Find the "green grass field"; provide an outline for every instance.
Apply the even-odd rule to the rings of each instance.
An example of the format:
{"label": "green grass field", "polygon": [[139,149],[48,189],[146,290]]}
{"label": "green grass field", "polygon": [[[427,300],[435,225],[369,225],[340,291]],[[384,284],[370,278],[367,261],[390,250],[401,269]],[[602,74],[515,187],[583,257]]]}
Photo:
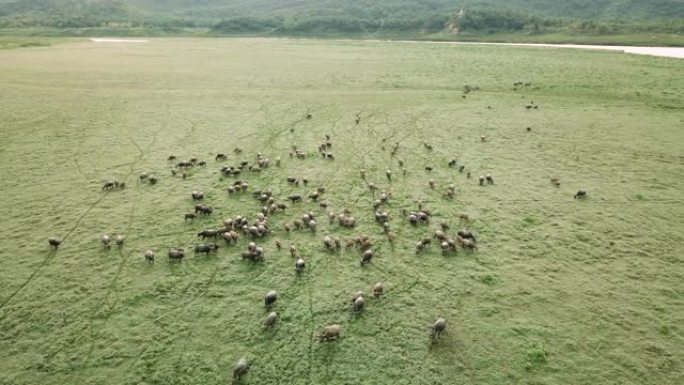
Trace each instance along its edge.
{"label": "green grass field", "polygon": [[[99,44],[82,42],[0,51],[0,161],[3,165],[0,277],[0,384],[230,384],[232,364],[244,355],[253,363],[242,384],[682,384],[684,345],[684,61],[577,50],[423,44],[243,39],[156,39],[146,44]],[[282,166],[240,176],[254,188],[270,189],[279,200],[323,186],[330,210],[351,209],[359,224],[353,231],[328,224],[324,210],[308,199],[268,218],[274,233],[257,241],[266,251],[266,263],[252,264],[239,259],[248,237],[210,257],[189,254],[181,263],[168,263],[168,246],[193,247],[198,230],[219,227],[223,219],[241,214],[253,218],[261,205],[248,194],[228,197],[218,168],[245,160],[253,161],[258,150],[273,161],[281,156]],[[437,244],[415,256],[414,244],[444,220],[455,230],[466,226],[478,235],[479,252],[442,256]],[[359,267],[359,250],[348,248],[337,254],[324,251],[321,239],[327,233],[346,240],[362,233],[373,238],[376,255],[371,266]],[[358,171],[368,169],[368,180],[393,195],[387,206],[396,240],[392,246],[373,219],[372,198]],[[275,329],[263,331],[263,294],[277,289],[280,320]],[[207,160],[208,167],[192,169],[185,180],[171,175],[168,155]],[[187,224],[182,215],[193,209],[192,190],[202,190],[216,213]],[[283,226],[310,210],[318,214],[319,232],[283,232]],[[419,199],[434,213],[431,225],[412,227],[401,214],[402,209],[415,210]],[[308,267],[298,278],[288,251],[275,251],[276,238],[297,246]],[[329,323],[344,325],[341,340],[319,344],[315,336]],[[100,235],[115,232],[126,234],[125,248],[102,250]],[[447,334],[432,345],[429,326],[440,315],[448,320]],[[348,298],[358,289],[368,293],[365,312],[353,315]],[[324,162],[316,151],[330,133],[336,160]],[[112,177],[127,181],[126,189],[102,193],[101,184]],[[386,295],[378,301],[368,297],[372,283],[385,281]],[[139,184],[137,176],[144,170],[159,176],[158,185]],[[474,174],[472,180],[446,164],[452,157]],[[308,177],[308,188],[287,185],[287,176]],[[141,255],[148,247],[157,251],[157,263],[148,266]],[[293,144],[312,155],[303,160],[289,159]],[[50,235],[65,239],[57,252],[47,247]],[[480,187],[476,176],[490,173],[496,184]],[[456,198],[449,201],[443,194],[450,183],[456,184]],[[588,200],[572,199],[578,189],[588,190]],[[217,152],[231,153],[225,163],[213,160]],[[459,224],[459,213],[467,213],[472,221]],[[463,98],[464,86],[480,87]],[[245,150],[239,157],[231,152],[238,145]],[[386,168],[394,171],[391,183],[385,177]],[[515,81],[532,83],[513,90]],[[548,181],[560,177],[559,189]],[[405,178],[397,161],[405,161]],[[539,109],[524,108],[533,101]]]}

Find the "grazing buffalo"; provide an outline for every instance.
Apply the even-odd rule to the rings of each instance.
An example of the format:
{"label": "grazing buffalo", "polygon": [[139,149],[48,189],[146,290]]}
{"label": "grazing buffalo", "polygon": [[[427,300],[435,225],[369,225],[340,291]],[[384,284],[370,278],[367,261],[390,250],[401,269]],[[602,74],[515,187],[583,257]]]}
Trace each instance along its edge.
{"label": "grazing buffalo", "polygon": [[223,233],[223,237],[227,244],[230,243],[235,244],[238,240],[240,236],[237,232],[233,231],[229,231],[225,233]]}
{"label": "grazing buffalo", "polygon": [[360,296],[356,298],[353,304],[353,311],[357,313],[361,312],[363,309],[365,301],[363,297],[364,296]]}
{"label": "grazing buffalo", "polygon": [[266,318],[263,322],[263,326],[267,328],[272,326],[277,322],[278,318],[278,314],[275,312],[270,312]]}
{"label": "grazing buffalo", "polygon": [[295,266],[295,270],[297,274],[300,274],[304,271],[305,267],[305,261],[301,258],[300,258],[296,261]]}
{"label": "grazing buffalo", "polygon": [[432,330],[431,337],[434,341],[440,337],[441,333],[445,331],[446,327],[446,321],[443,317],[439,317],[435,322],[432,327]]}
{"label": "grazing buffalo", "polygon": [[373,286],[372,291],[375,298],[378,298],[383,295],[384,291],[384,286],[382,282],[378,282]]}
{"label": "grazing buffalo", "polygon": [[105,234],[101,236],[101,242],[105,248],[109,249],[110,248],[110,244],[111,238],[109,235]]}
{"label": "grazing buffalo", "polygon": [[476,239],[474,235],[471,231],[467,230],[459,230],[457,233],[458,236],[464,239],[469,239],[473,241],[474,242],[476,242]]}
{"label": "grazing buffalo", "polygon": [[200,232],[199,232],[197,236],[202,238],[203,240],[207,238],[213,238],[215,239],[219,237],[219,230],[213,229],[208,229]]}
{"label": "grazing buffalo", "polygon": [[62,241],[56,238],[49,238],[48,241],[49,245],[54,248],[56,249],[57,248],[61,245]]}
{"label": "grazing buffalo", "polygon": [[182,260],[185,256],[185,253],[183,249],[179,248],[173,248],[169,249],[168,254],[169,258],[174,261],[178,261]]}
{"label": "grazing buffalo", "polygon": [[360,261],[361,266],[365,265],[366,264],[371,263],[371,261],[374,255],[373,251],[369,249],[364,252]]}
{"label": "grazing buffalo", "polygon": [[467,239],[461,238],[459,237],[458,239],[463,248],[469,250],[469,251],[473,251],[478,249],[476,243],[471,239]]}
{"label": "grazing buffalo", "polygon": [[112,180],[108,180],[110,181],[106,181],[103,185],[102,190],[110,190],[116,187],[117,182]]}
{"label": "grazing buffalo", "polygon": [[205,215],[211,215],[213,212],[213,208],[209,206],[199,204],[195,206],[195,213],[197,213]]}
{"label": "grazing buffalo", "polygon": [[342,328],[341,325],[335,324],[331,325],[325,326],[319,336],[320,341],[329,341],[336,340],[340,337],[340,333]]}
{"label": "grazing buffalo", "polygon": [[584,190],[580,190],[574,195],[574,199],[583,199],[587,197],[587,192]]}
{"label": "grazing buffalo", "polygon": [[277,292],[273,290],[271,290],[266,294],[264,298],[264,302],[266,307],[271,307],[277,300]]}
{"label": "grazing buffalo", "polygon": [[234,365],[233,370],[233,379],[235,383],[239,382],[241,376],[245,374],[249,369],[249,364],[246,359],[247,358],[243,357],[239,359],[239,361]]}
{"label": "grazing buffalo", "polygon": [[207,255],[210,253],[215,253],[217,252],[219,247],[217,244],[213,243],[211,244],[200,244],[195,246],[194,250],[195,254],[199,254],[204,253]]}

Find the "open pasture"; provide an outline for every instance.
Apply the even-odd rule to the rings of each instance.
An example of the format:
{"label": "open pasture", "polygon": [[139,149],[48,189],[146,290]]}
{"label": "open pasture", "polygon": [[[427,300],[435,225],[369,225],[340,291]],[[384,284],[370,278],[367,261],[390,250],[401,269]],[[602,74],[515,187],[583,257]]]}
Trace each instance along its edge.
{"label": "open pasture", "polygon": [[[574,50],[394,43],[240,39],[156,39],[144,44],[65,43],[51,47],[0,51],[0,161],[2,165],[0,251],[0,384],[230,384],[232,365],[244,355],[252,365],[242,384],[680,384],[684,374],[684,264],[684,61]],[[265,263],[242,261],[250,236],[207,255],[192,253],[201,230],[221,227],[223,219],[243,214],[252,222],[263,205],[251,196],[259,187],[290,207],[268,216],[271,235],[253,240],[264,249]],[[442,223],[450,224],[449,237],[465,227],[477,235],[477,250],[443,254],[436,240],[418,255],[414,246]],[[361,267],[359,248],[325,251],[322,239],[326,234],[346,241],[363,233],[372,239],[373,261]],[[271,163],[259,173],[244,169],[238,178],[250,184],[247,193],[226,193],[235,178],[221,176],[220,167],[255,161],[260,151]],[[393,244],[374,218],[373,202],[383,190],[392,193],[386,205]],[[264,330],[264,293],[278,291],[276,326]],[[329,223],[326,212],[348,208],[357,221],[353,229]],[[284,232],[284,226],[312,210],[318,229]],[[410,225],[402,211],[417,211],[419,201],[433,213],[429,224]],[[195,189],[215,211],[186,222],[183,214],[193,211]],[[188,168],[186,178],[170,174],[176,163],[195,156],[208,166]],[[324,325],[342,324],[341,339],[323,343],[316,338]],[[447,320],[446,332],[433,344],[429,328],[439,315]],[[102,234],[125,234],[124,247],[103,248]],[[366,293],[364,311],[353,313],[350,296],[360,289]],[[335,160],[322,159],[317,149],[329,133]],[[168,247],[184,247],[187,255],[181,262],[168,262]],[[290,244],[307,263],[303,272],[296,274]],[[320,186],[327,210],[305,196]],[[104,181],[125,181],[125,188],[102,191]],[[138,182],[141,171],[157,176],[157,184]],[[371,286],[383,281],[384,296],[373,299]],[[47,240],[51,235],[64,240],[58,250],[50,249]],[[287,177],[308,178],[308,186],[288,184]],[[479,186],[478,176],[491,174],[495,183]],[[305,154],[304,159],[289,158],[294,145]],[[147,248],[156,252],[155,264],[144,261]],[[303,203],[290,203],[286,197],[302,193]],[[360,174],[379,188],[373,196]],[[588,191],[587,199],[572,199],[579,189]],[[453,200],[444,195],[450,183],[455,186]]]}

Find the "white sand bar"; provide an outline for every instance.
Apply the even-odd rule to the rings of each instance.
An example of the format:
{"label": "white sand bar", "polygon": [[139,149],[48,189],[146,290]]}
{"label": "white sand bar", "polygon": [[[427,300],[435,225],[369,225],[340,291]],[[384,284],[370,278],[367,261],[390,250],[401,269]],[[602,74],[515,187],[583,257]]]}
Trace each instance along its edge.
{"label": "white sand bar", "polygon": [[148,43],[149,41],[150,40],[138,39],[132,39],[110,38],[92,38],[90,39],[92,42],[101,43]]}

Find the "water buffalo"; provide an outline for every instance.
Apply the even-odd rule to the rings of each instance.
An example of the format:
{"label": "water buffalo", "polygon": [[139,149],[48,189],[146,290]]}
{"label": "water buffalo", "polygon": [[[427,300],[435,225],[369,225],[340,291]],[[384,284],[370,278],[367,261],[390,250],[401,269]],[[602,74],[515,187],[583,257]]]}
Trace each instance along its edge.
{"label": "water buffalo", "polygon": [[101,236],[101,242],[105,248],[109,249],[110,247],[110,243],[111,239],[109,235],[105,234]]}
{"label": "water buffalo", "polygon": [[358,296],[360,297],[356,298],[353,304],[353,311],[357,313],[361,312],[363,309],[365,301],[363,296]]}
{"label": "water buffalo", "polygon": [[304,260],[301,258],[300,258],[296,261],[295,266],[295,270],[297,274],[301,274],[304,270],[306,265]]}
{"label": "water buffalo", "polygon": [[467,230],[459,230],[457,233],[458,236],[464,239],[469,239],[473,241],[473,242],[477,242],[475,237],[473,233],[471,231]]}
{"label": "water buffalo", "polygon": [[195,205],[195,213],[199,213],[205,215],[211,215],[213,212],[213,208],[209,206],[199,204],[201,205]]}
{"label": "water buffalo", "polygon": [[103,184],[102,190],[110,190],[116,187],[116,183],[118,182],[111,180],[107,181]]}
{"label": "water buffalo", "polygon": [[461,244],[463,248],[471,251],[476,250],[478,249],[476,243],[472,239],[468,239],[460,238],[459,236],[458,240],[460,244]]}
{"label": "water buffalo", "polygon": [[233,370],[233,379],[235,383],[237,383],[242,375],[246,374],[249,369],[249,364],[244,356],[238,360],[238,362],[234,365]]}
{"label": "water buffalo", "polygon": [[57,248],[61,245],[62,241],[59,239],[53,237],[48,239],[48,242],[50,246],[56,249]]}
{"label": "water buffalo", "polygon": [[237,232],[233,231],[230,231],[223,233],[223,237],[227,244],[230,243],[235,244],[238,240],[240,236]]}
{"label": "water buffalo", "polygon": [[178,261],[182,260],[185,256],[185,253],[183,249],[179,248],[172,248],[168,250],[168,255],[171,260]]}
{"label": "water buffalo", "polygon": [[340,337],[340,333],[342,328],[341,325],[335,324],[331,325],[325,326],[319,336],[320,341],[327,341],[336,340]]}
{"label": "water buffalo", "polygon": [[195,254],[199,254],[204,253],[206,256],[210,253],[215,253],[217,252],[219,247],[217,244],[213,243],[211,244],[200,244],[195,246],[194,250]]}
{"label": "water buffalo", "polygon": [[360,261],[361,266],[365,265],[366,264],[371,263],[371,261],[374,255],[373,251],[369,249],[364,252]]}
{"label": "water buffalo", "polygon": [[384,291],[384,286],[382,282],[379,282],[375,284],[372,289],[372,292],[375,298],[378,298],[383,295]]}
{"label": "water buffalo", "polygon": [[432,327],[431,339],[432,338],[434,340],[440,337],[441,333],[445,331],[446,327],[446,321],[443,317],[439,317],[435,322]]}
{"label": "water buffalo", "polygon": [[207,238],[213,238],[215,239],[219,237],[219,231],[215,229],[208,229],[202,231],[198,233],[197,238],[201,237],[203,240]]}
{"label": "water buffalo", "polygon": [[273,290],[271,290],[266,294],[264,298],[264,302],[266,307],[271,307],[277,300],[277,292]]}
{"label": "water buffalo", "polygon": [[267,328],[272,326],[277,322],[278,318],[278,314],[275,312],[270,312],[263,322],[263,326]]}

